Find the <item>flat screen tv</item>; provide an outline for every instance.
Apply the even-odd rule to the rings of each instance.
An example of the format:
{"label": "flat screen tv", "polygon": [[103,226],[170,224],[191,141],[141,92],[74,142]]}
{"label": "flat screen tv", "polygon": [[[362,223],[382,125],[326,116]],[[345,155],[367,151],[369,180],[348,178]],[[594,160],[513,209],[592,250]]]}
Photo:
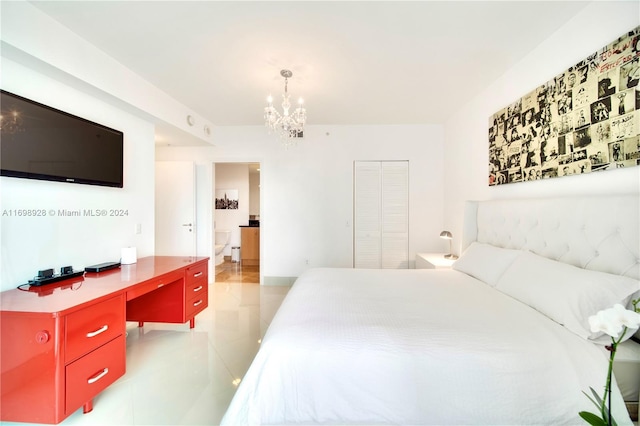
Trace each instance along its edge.
{"label": "flat screen tv", "polygon": [[0,167],[2,176],[96,185],[123,188],[123,133],[119,131],[36,102],[0,89]]}

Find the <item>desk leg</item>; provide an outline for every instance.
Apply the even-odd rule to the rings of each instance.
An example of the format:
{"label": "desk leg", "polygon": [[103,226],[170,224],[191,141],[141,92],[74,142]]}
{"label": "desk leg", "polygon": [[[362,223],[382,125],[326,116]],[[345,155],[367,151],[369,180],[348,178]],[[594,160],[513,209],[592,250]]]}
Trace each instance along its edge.
{"label": "desk leg", "polygon": [[93,409],[93,399],[92,399],[88,401],[83,405],[83,414],[85,414],[91,412]]}
{"label": "desk leg", "polygon": [[190,329],[193,329],[195,326],[195,317],[191,319],[190,322]]}
{"label": "desk leg", "polygon": [[142,327],[144,326],[144,322],[143,321],[139,321],[138,323],[138,327]]}

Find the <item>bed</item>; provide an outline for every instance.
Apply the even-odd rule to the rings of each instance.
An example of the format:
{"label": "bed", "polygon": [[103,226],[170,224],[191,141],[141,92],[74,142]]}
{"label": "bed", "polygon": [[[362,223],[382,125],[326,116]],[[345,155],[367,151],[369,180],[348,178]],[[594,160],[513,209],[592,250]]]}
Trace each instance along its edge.
{"label": "bed", "polygon": [[[451,270],[382,270],[318,268],[305,271],[293,285],[272,322],[221,423],[226,424],[465,424],[582,424],[577,412],[594,409],[581,391],[604,388],[607,367],[606,336],[591,332],[585,319],[597,311],[640,297],[639,202],[637,195],[618,196],[472,202],[466,204],[462,255]],[[620,425],[632,423],[617,384],[612,395],[614,417]],[[626,386],[638,386],[633,377]]]}

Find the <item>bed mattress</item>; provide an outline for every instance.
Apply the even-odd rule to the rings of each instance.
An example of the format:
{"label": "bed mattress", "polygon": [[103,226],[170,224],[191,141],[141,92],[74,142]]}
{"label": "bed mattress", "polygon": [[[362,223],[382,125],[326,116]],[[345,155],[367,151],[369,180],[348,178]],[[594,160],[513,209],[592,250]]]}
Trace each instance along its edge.
{"label": "bed mattress", "polygon": [[[528,306],[461,272],[450,270],[413,270],[397,271],[319,268],[306,271],[294,284],[271,323],[256,357],[241,383],[223,420],[223,424],[493,424],[582,424],[578,411],[595,409],[582,392],[590,388],[601,390],[606,380],[607,358],[600,347],[572,333]],[[631,424],[617,385],[613,393],[614,417],[620,425]]]}

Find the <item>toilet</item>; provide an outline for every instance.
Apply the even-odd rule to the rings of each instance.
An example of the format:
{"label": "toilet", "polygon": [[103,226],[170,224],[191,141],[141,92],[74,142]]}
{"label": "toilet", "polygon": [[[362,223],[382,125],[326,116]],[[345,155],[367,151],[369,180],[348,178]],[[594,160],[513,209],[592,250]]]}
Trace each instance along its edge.
{"label": "toilet", "polygon": [[229,245],[230,239],[231,231],[215,231],[215,265],[221,265],[224,261],[224,252],[225,248]]}

